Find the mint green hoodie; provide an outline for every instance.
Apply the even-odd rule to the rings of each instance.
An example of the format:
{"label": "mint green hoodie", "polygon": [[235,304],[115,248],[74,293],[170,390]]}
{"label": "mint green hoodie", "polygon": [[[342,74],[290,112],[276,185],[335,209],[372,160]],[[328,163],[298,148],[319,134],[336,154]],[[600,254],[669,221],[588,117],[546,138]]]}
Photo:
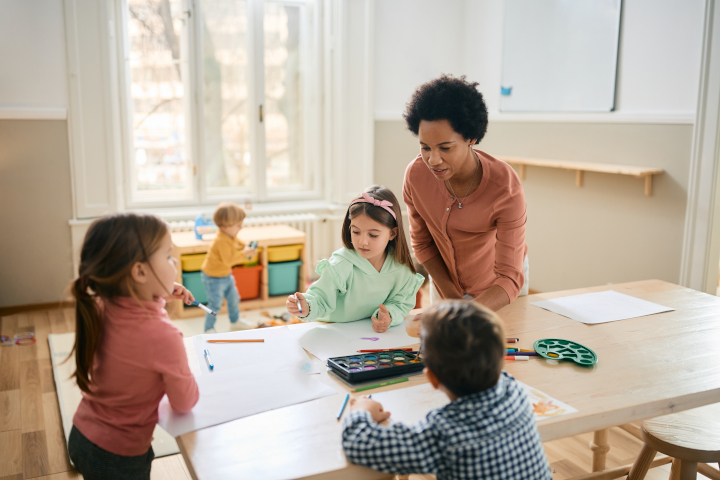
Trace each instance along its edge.
{"label": "mint green hoodie", "polygon": [[389,253],[379,272],[354,249],[341,248],[333,253],[329,260],[320,260],[316,269],[321,278],[309,287],[304,295],[310,307],[310,314],[301,320],[307,321],[350,322],[377,316],[380,304],[384,304],[392,317],[391,327],[400,324],[408,312],[416,305],[416,294],[425,279],[421,274],[413,274],[407,266],[395,262]]}

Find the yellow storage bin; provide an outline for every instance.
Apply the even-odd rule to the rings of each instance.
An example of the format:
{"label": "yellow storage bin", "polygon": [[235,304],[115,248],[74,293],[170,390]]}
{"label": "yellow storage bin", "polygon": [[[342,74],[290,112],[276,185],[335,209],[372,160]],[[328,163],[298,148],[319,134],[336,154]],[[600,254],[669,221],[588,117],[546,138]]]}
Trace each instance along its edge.
{"label": "yellow storage bin", "polygon": [[300,256],[300,252],[304,245],[300,244],[298,245],[292,245],[282,246],[268,247],[268,262],[284,262],[298,260]]}
{"label": "yellow storage bin", "polygon": [[203,253],[201,254],[181,255],[181,262],[182,270],[188,272],[199,271],[204,260],[207,254]]}
{"label": "yellow storage bin", "polygon": [[242,261],[232,266],[244,265],[248,265],[257,264],[259,261],[259,252],[260,252],[262,248],[258,248],[257,247],[256,252],[251,258],[243,257]]}

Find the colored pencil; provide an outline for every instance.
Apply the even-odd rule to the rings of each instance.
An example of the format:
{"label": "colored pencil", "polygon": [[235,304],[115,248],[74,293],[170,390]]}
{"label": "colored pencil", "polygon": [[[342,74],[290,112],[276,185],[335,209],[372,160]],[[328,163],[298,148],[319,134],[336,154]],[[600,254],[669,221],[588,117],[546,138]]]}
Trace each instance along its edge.
{"label": "colored pencil", "polygon": [[513,360],[526,361],[530,359],[526,356],[505,356],[504,359],[507,360]]}
{"label": "colored pencil", "polygon": [[506,338],[506,342],[509,343],[515,343],[519,342],[519,338]]}
{"label": "colored pencil", "polygon": [[535,352],[535,350],[528,349],[524,349],[520,348],[521,349],[517,349],[518,351],[523,352]]}
{"label": "colored pencil", "polygon": [[354,392],[358,392],[381,387],[390,385],[404,382],[409,381],[409,377],[407,377],[391,380],[377,384],[359,387],[353,390]]}
{"label": "colored pencil", "polygon": [[394,349],[369,349],[359,350],[356,352],[361,353],[375,353],[379,352],[400,351],[413,351],[412,348],[398,348]]}
{"label": "colored pencil", "polygon": [[530,352],[520,351],[518,352],[509,352],[508,351],[507,356],[539,356],[539,354],[535,352]]}
{"label": "colored pencil", "polygon": [[348,402],[349,398],[349,393],[347,393],[345,398],[341,407],[337,415],[337,420],[341,420],[340,419]]}
{"label": "colored pencil", "polygon": [[264,339],[228,339],[226,340],[207,340],[208,343],[264,343]]}

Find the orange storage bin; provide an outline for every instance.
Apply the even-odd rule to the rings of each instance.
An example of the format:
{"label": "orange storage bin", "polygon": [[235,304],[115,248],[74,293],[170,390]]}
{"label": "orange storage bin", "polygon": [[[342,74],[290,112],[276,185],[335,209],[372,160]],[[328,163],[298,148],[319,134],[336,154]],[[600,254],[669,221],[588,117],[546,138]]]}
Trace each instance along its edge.
{"label": "orange storage bin", "polygon": [[251,267],[247,266],[237,267],[233,267],[232,272],[241,300],[249,300],[259,297],[260,291],[261,274],[263,267],[262,265],[253,266]]}

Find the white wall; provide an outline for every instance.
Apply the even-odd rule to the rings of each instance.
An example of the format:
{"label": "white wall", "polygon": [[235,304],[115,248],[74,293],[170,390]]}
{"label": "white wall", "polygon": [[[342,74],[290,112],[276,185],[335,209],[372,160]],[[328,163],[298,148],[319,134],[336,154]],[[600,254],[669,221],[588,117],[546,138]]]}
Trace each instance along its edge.
{"label": "white wall", "polygon": [[375,77],[374,81],[376,118],[380,116],[399,117],[415,87],[443,73],[460,74],[463,68],[464,0],[380,0],[375,3]]}
{"label": "white wall", "polygon": [[3,0],[0,4],[0,108],[7,109],[32,108],[67,108],[67,93],[63,9],[63,0]]}
{"label": "white wall", "polygon": [[[443,73],[466,74],[470,80],[478,81],[491,113],[498,112],[502,58],[503,0],[451,0],[440,2],[429,0],[381,0],[376,5],[375,90],[375,110],[377,119],[399,119],[405,104],[418,85]],[[705,0],[623,0],[616,111],[631,114],[694,114],[697,98]]]}

